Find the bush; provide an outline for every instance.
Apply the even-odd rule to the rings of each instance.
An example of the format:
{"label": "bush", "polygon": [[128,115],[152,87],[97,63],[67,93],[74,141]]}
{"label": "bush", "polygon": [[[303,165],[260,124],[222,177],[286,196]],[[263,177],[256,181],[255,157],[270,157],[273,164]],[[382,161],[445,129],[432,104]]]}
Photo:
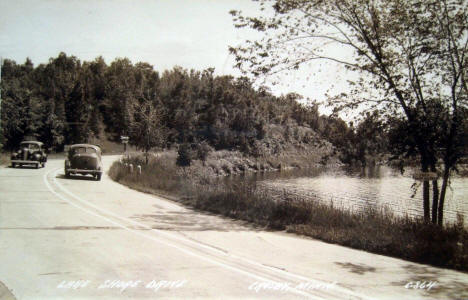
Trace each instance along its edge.
{"label": "bush", "polygon": [[0,165],[7,165],[9,162],[9,155],[8,153],[0,152]]}
{"label": "bush", "polygon": [[178,154],[176,164],[179,166],[183,167],[190,166],[192,159],[192,154],[191,147],[186,143],[183,144],[179,146]]}
{"label": "bush", "polygon": [[202,141],[202,142],[195,145],[195,159],[198,159],[202,161],[202,162],[206,162],[207,156],[208,158],[209,153],[213,151],[213,149],[206,141]]}

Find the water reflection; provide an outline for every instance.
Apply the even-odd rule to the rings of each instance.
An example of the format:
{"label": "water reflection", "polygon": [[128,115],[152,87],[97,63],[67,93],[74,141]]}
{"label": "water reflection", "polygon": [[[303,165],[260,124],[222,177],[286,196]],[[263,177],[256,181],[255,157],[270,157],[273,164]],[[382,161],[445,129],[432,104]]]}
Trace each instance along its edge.
{"label": "water reflection", "polygon": [[[370,208],[378,210],[388,210],[399,216],[409,216],[414,218],[423,217],[422,200],[422,190],[421,183],[412,179],[410,171],[403,175],[397,170],[384,166],[378,166],[361,169],[322,169],[292,172],[284,172],[273,174],[257,174],[254,179],[266,188],[280,191],[285,190],[303,197],[329,204],[331,203],[336,207],[358,211]],[[457,212],[461,214],[465,222],[465,227],[468,227],[468,177],[462,178],[453,178],[451,182],[451,188],[447,190],[444,218],[448,222],[457,222]]]}

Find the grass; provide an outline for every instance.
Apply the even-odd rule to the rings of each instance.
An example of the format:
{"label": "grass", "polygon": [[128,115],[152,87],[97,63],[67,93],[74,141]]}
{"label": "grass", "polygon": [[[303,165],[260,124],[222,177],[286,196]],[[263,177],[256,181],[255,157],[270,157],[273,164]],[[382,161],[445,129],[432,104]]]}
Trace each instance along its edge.
{"label": "grass", "polygon": [[143,157],[133,157],[126,164],[142,165],[142,174],[128,172],[128,167],[119,162],[114,163],[109,172],[111,178],[130,187],[146,192],[170,195],[178,201],[195,208],[250,222],[274,230],[283,230],[319,239],[324,241],[367,251],[431,265],[468,271],[468,235],[461,218],[457,224],[442,227],[407,218],[398,218],[388,212],[371,210],[355,213],[309,200],[307,201],[285,191],[279,197],[257,186],[256,181],[244,180],[229,180],[213,176],[207,164],[196,164],[188,168],[178,168],[175,163],[176,153],[170,152],[151,158],[149,164],[145,166]]}
{"label": "grass", "polygon": [[0,153],[0,165],[8,165],[10,162],[10,157],[9,153],[1,152]]}

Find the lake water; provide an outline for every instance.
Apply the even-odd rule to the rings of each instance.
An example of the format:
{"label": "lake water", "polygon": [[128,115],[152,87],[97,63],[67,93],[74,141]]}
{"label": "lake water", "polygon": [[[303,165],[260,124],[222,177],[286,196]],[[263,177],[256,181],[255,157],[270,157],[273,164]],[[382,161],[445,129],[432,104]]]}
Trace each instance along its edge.
{"label": "lake water", "polygon": [[[393,169],[381,166],[354,172],[342,170],[319,170],[306,176],[287,178],[259,178],[259,183],[269,189],[280,190],[285,190],[303,197],[329,204],[333,203],[333,206],[354,211],[359,211],[371,208],[379,210],[389,210],[398,216],[423,217],[422,200],[422,184],[412,178],[410,174],[403,174]],[[457,213],[463,216],[465,227],[468,227],[468,177],[459,178],[452,178],[450,187],[447,191],[445,202],[444,217],[446,222],[457,222]],[[440,190],[441,180],[438,185]]]}

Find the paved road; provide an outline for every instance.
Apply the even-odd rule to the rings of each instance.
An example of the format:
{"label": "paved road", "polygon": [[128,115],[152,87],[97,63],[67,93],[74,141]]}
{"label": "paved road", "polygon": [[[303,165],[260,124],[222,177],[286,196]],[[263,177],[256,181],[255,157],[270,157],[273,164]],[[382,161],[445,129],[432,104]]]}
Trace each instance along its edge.
{"label": "paved road", "polygon": [[[421,265],[329,244],[280,232],[267,232],[240,222],[191,210],[171,201],[131,190],[112,181],[105,174],[100,182],[81,178],[65,179],[63,173],[63,159],[51,159],[44,169],[14,169],[0,166],[0,299],[225,299],[373,299],[468,298],[468,274]],[[436,284],[424,289],[415,289],[417,281]],[[117,157],[103,157],[106,170]]]}

